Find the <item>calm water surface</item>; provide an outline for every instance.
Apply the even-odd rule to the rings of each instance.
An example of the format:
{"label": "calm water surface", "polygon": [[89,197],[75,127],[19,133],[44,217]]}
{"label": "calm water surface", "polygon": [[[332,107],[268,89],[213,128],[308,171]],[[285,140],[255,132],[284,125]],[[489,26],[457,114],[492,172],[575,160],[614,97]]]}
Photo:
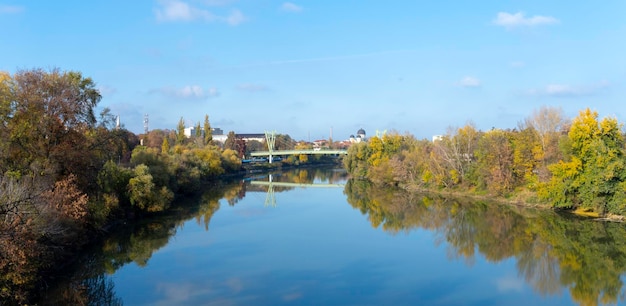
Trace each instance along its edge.
{"label": "calm water surface", "polygon": [[[106,241],[77,268],[77,273],[51,293],[48,301],[60,300],[60,296],[75,295],[99,304],[122,303],[126,305],[279,305],[283,304],[332,305],[567,305],[623,304],[623,275],[626,270],[626,232],[622,224],[602,223],[561,216],[550,212],[493,204],[468,202],[411,194],[395,190],[374,188],[363,182],[346,181],[344,171],[329,170],[297,170],[272,176],[271,187],[267,175],[223,186],[198,198],[191,207],[176,214],[141,224],[130,225]],[[74,292],[78,283],[88,288],[81,293]],[[314,185],[284,186],[283,182]]]}

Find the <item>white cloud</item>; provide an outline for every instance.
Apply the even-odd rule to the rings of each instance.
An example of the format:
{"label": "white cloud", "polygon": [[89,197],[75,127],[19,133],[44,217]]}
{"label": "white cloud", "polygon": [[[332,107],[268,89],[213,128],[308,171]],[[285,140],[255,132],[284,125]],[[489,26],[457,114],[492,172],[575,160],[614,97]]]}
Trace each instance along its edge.
{"label": "white cloud", "polygon": [[518,12],[514,14],[509,13],[505,12],[499,12],[496,17],[493,21],[494,24],[505,27],[510,28],[522,26],[533,26],[555,24],[560,22],[559,20],[551,16],[545,16],[537,15],[530,17],[526,17],[524,12]]}
{"label": "white cloud", "polygon": [[572,98],[579,97],[590,96],[598,94],[610,85],[607,81],[603,81],[595,84],[587,85],[580,85],[558,84],[549,84],[542,88],[538,89],[532,89],[527,92],[528,95],[538,96],[561,97],[568,97]]}
{"label": "white cloud", "polygon": [[226,18],[226,22],[231,25],[234,26],[238,25],[245,21],[246,19],[244,15],[238,10],[233,10],[229,16],[227,17]]}
{"label": "white cloud", "polygon": [[265,91],[269,90],[267,86],[259,84],[245,83],[246,84],[241,84],[237,85],[237,89],[241,91],[250,92],[258,92]]}
{"label": "white cloud", "polygon": [[465,77],[459,81],[458,85],[465,87],[480,87],[481,85],[481,81],[475,77],[467,76]]}
{"label": "white cloud", "polygon": [[235,1],[233,0],[205,0],[202,2],[209,6],[223,6],[231,3]]}
{"label": "white cloud", "polygon": [[521,68],[525,66],[526,65],[525,62],[521,61],[514,61],[510,63],[510,66],[514,68]]}
{"label": "white cloud", "polygon": [[159,89],[153,90],[150,92],[157,92],[170,97],[186,99],[203,99],[207,98],[216,97],[220,95],[219,91],[213,87],[204,90],[201,86],[195,85],[186,85],[185,87],[179,88],[164,87]]}
{"label": "white cloud", "polygon": [[212,21],[216,18],[213,14],[208,11],[192,7],[188,4],[184,2],[175,0],[166,0],[162,1],[158,1],[161,7],[154,10],[158,21],[164,22],[171,21],[191,21],[200,19],[208,21]]}
{"label": "white cloud", "polygon": [[0,14],[14,14],[21,13],[23,10],[24,12],[24,7],[20,6],[8,5],[0,5]]}
{"label": "white cloud", "polygon": [[215,22],[224,22],[234,26],[239,24],[246,20],[245,16],[238,10],[233,10],[231,14],[225,17],[216,15],[210,11],[202,8],[194,7],[183,1],[177,0],[158,0],[159,6],[154,11],[157,21],[162,22],[190,22],[194,21]]}
{"label": "white cloud", "polygon": [[281,10],[288,12],[300,12],[303,10],[302,7],[290,2],[284,2],[281,6]]}

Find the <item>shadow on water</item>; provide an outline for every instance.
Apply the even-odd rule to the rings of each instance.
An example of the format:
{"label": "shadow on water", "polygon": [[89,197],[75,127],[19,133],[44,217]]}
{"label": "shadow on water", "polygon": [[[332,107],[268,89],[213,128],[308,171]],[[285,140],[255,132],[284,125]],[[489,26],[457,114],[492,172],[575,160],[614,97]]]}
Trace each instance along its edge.
{"label": "shadow on water", "polygon": [[[582,305],[615,304],[625,301],[622,277],[626,269],[626,228],[623,224],[592,221],[542,210],[411,193],[387,188],[377,188],[363,181],[347,180],[344,190],[348,203],[366,217],[373,227],[392,233],[409,232],[416,229],[423,229],[433,232],[439,242],[447,245],[449,257],[463,259],[470,265],[479,255],[491,262],[499,262],[511,258],[515,260],[518,273],[539,295],[546,296],[568,292],[574,301]],[[251,191],[267,190],[267,186],[252,185],[245,179],[210,188],[195,199],[187,199],[190,203],[166,215],[122,226],[90,251],[72,267],[67,275],[59,276],[49,288],[41,304],[70,305],[121,305],[122,301],[116,297],[114,285],[109,276],[124,265],[133,262],[140,266],[146,265],[153,253],[168,244],[169,240],[186,221],[193,219],[207,230],[212,216],[220,207],[220,203],[235,205]],[[273,177],[274,181],[307,184],[321,181],[331,183],[345,180],[345,173],[325,170],[301,169],[282,173]],[[273,192],[287,192],[293,188],[277,186]],[[268,180],[268,177],[258,177],[253,180]]]}

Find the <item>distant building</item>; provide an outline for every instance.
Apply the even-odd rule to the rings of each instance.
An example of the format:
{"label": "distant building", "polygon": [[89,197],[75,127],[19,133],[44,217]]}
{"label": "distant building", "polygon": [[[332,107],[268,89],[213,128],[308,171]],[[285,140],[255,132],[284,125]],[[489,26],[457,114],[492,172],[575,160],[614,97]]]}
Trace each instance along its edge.
{"label": "distant building", "polygon": [[248,134],[236,134],[237,139],[241,139],[247,142],[253,140],[261,142],[265,142],[265,134],[263,133],[252,133]]}
{"label": "distant building", "polygon": [[356,136],[352,135],[350,135],[350,142],[353,143],[359,143],[366,140],[366,134],[365,130],[361,128],[361,129],[358,130]]}
{"label": "distant building", "polygon": [[[254,140],[257,141],[264,143],[266,139],[265,138],[265,134],[263,133],[236,133],[235,136],[236,138],[244,140],[246,142]],[[219,129],[219,134],[216,133],[212,134],[213,141],[224,143],[228,137],[228,135],[223,134],[223,130]]]}
{"label": "distant building", "polygon": [[432,138],[432,142],[440,141],[444,139],[442,138],[445,136],[441,135],[433,135]]}
{"label": "distant building", "polygon": [[195,127],[186,127],[188,128],[184,128],[184,135],[188,138],[194,136],[195,136]]}
{"label": "distant building", "polygon": [[[188,127],[184,129],[184,135],[188,138],[189,138],[196,135],[196,131],[195,127]],[[215,139],[215,136],[218,135],[223,135],[223,130],[219,128],[211,128],[213,138]],[[204,137],[204,131],[201,127],[201,131],[200,132],[202,137]]]}

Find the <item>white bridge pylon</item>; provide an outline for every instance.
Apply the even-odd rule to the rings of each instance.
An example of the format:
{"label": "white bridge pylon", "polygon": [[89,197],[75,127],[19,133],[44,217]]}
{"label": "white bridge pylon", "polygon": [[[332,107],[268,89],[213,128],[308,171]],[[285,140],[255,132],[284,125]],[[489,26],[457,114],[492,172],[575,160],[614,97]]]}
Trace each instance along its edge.
{"label": "white bridge pylon", "polygon": [[269,157],[268,161],[270,162],[268,163],[272,163],[273,159],[273,154],[275,142],[276,135],[276,131],[265,131],[266,142],[268,147]]}

